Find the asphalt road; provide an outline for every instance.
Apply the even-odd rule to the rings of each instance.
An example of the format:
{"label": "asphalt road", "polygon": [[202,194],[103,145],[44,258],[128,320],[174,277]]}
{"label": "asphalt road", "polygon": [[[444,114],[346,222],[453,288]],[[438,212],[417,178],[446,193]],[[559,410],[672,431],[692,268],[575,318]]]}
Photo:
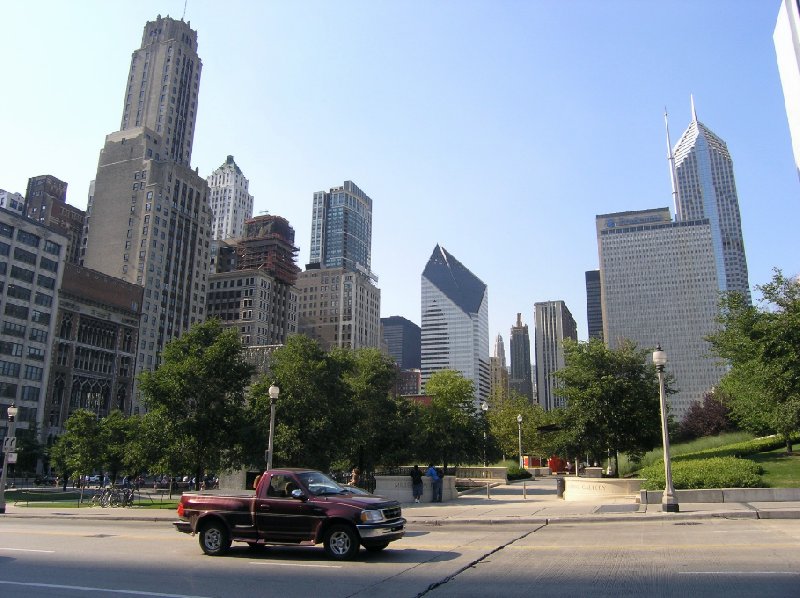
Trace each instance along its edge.
{"label": "asphalt road", "polygon": [[257,551],[235,545],[228,557],[204,557],[195,538],[177,533],[168,524],[122,521],[0,519],[0,596],[73,597],[82,596],[230,597],[267,596],[385,597],[504,596],[613,596],[800,597],[800,520],[711,519],[695,522],[648,521],[538,525],[412,527],[405,538],[378,555],[362,551],[358,561],[340,563],[327,560],[321,548],[273,547]]}

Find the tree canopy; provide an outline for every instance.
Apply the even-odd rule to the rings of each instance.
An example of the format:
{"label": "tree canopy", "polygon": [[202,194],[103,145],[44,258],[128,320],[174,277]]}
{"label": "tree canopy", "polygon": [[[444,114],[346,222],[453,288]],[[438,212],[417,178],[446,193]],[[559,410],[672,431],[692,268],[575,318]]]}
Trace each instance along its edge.
{"label": "tree canopy", "polygon": [[635,456],[643,454],[659,443],[660,434],[659,388],[654,366],[647,363],[648,352],[637,348],[633,342],[625,341],[616,349],[607,348],[601,340],[593,339],[584,343],[569,341],[565,343],[565,367],[555,374],[560,382],[559,393],[568,400],[564,416],[564,427],[569,432],[567,440],[574,454],[587,455],[598,461],[610,450],[615,456],[621,451]]}
{"label": "tree canopy", "polygon": [[785,440],[791,451],[791,433],[800,428],[800,281],[788,278],[777,268],[770,283],[755,287],[762,293],[761,306],[752,305],[739,294],[729,293],[722,298],[719,319],[721,330],[708,338],[715,353],[726,360],[731,367],[720,383],[733,418],[742,428],[755,433],[779,433]]}
{"label": "tree canopy", "polygon": [[156,370],[143,372],[139,379],[139,385],[149,417],[146,422],[160,426],[151,437],[158,443],[160,459],[186,471],[194,471],[197,484],[205,473],[235,464],[237,449],[246,439],[241,436],[245,427],[245,388],[249,384],[253,369],[244,359],[237,329],[224,329],[218,320],[211,319],[194,326],[186,333],[167,344],[162,355],[162,362]]}

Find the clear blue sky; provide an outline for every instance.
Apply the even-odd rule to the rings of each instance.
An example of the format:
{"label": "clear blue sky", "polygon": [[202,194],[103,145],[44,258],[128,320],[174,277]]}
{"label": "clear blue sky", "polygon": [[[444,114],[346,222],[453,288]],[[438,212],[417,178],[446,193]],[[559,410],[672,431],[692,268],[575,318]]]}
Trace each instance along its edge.
{"label": "clear blue sky", "polygon": [[[576,318],[581,339],[586,337],[584,270],[598,268],[594,215],[672,205],[662,112],[668,107],[673,144],[690,122],[690,94],[694,94],[699,119],[726,141],[734,160],[751,285],[767,282],[775,265],[791,275],[800,271],[797,230],[800,213],[800,183],[795,172],[772,38],[780,0],[454,1],[189,1],[185,17],[197,31],[203,65],[193,163],[205,177],[232,153],[250,181],[256,211],[286,216],[295,229],[301,265],[308,260],[312,194],[351,179],[373,198],[373,268],[380,277],[383,316],[400,315],[420,323],[420,274],[438,242],[488,285],[491,341],[500,332],[506,341],[518,311],[532,328],[533,302],[563,298]],[[118,129],[131,52],[139,46],[144,23],[159,14],[180,18],[185,1],[46,1],[2,2],[3,50],[0,56],[3,90],[0,102],[0,188],[24,193],[28,176],[51,173],[69,183],[68,202],[83,208],[105,135]]]}

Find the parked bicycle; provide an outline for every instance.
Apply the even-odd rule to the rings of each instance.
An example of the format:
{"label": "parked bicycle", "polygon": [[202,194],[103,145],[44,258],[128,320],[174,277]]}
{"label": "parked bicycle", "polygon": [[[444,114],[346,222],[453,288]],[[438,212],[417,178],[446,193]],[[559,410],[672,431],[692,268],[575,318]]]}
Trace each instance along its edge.
{"label": "parked bicycle", "polygon": [[132,488],[120,488],[109,485],[103,488],[101,492],[95,493],[91,500],[91,506],[99,506],[104,508],[109,507],[128,507],[133,506],[135,494]]}

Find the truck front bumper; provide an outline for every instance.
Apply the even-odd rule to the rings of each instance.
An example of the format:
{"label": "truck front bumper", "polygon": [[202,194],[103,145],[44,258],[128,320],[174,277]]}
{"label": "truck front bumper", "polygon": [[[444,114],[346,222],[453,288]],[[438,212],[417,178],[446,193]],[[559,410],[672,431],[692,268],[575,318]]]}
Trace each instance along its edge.
{"label": "truck front bumper", "polygon": [[392,541],[403,538],[406,521],[403,517],[389,522],[370,524],[362,524],[357,526],[361,539],[368,543],[383,543]]}

